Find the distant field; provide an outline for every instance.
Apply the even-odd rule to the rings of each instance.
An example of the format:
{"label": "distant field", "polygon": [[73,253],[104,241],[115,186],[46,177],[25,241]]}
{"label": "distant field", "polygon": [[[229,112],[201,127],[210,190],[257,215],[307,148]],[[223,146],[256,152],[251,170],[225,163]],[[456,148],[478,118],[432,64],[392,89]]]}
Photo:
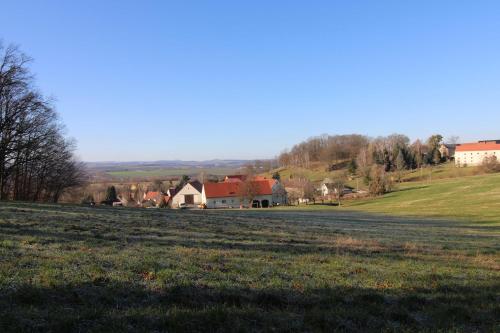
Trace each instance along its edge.
{"label": "distant field", "polygon": [[[491,332],[500,331],[500,227],[459,221],[386,216],[365,212],[350,212],[342,210],[310,211],[285,211],[275,209],[218,211],[189,211],[88,207],[10,203],[0,203],[0,332],[36,331],[135,331],[233,332],[238,331],[353,331]],[[401,195],[412,195],[410,190],[396,193],[383,200],[401,213]],[[486,198],[470,179],[463,183],[471,193],[469,199]],[[391,210],[368,201],[349,208]],[[484,182],[484,191],[493,193],[497,177]],[[429,186],[429,203],[416,203],[423,208],[439,196]],[[451,193],[453,184],[443,184]]]}
{"label": "distant field", "polygon": [[139,178],[162,177],[169,177],[180,176],[184,175],[195,176],[203,172],[207,174],[222,176],[237,173],[242,171],[238,169],[228,168],[177,168],[173,169],[169,168],[165,168],[163,169],[142,170],[118,171],[112,171],[106,172],[108,175],[119,178]]}

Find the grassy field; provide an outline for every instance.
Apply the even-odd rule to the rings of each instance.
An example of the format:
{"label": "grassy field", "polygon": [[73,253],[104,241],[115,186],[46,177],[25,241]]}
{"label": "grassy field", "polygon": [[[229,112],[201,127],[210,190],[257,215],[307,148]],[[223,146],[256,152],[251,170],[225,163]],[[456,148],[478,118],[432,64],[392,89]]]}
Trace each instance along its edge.
{"label": "grassy field", "polygon": [[[342,209],[318,211],[282,210],[183,211],[0,203],[0,332],[37,331],[67,332],[72,331],[200,331],[349,331],[495,332],[500,331],[500,227],[460,221],[387,216],[368,212],[349,212]],[[357,207],[367,209],[374,202]]]}
{"label": "grassy field", "polygon": [[419,182],[403,183],[399,185],[397,190],[380,198],[374,198],[352,201],[346,201],[343,209],[351,209],[359,211],[441,218],[451,218],[471,223],[480,223],[484,225],[490,224],[500,226],[500,173],[491,175],[484,175]]}

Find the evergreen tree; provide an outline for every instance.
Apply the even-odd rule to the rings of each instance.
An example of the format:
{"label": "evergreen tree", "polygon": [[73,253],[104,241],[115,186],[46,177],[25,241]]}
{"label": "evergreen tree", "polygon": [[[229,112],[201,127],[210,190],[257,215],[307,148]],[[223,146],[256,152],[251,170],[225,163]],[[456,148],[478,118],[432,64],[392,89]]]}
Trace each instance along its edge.
{"label": "evergreen tree", "polygon": [[440,153],[439,149],[435,149],[433,153],[432,160],[433,164],[437,164],[441,163],[442,159],[441,153]]}
{"label": "evergreen tree", "polygon": [[109,186],[106,191],[106,195],[105,200],[106,202],[111,203],[118,201],[116,189],[114,186]]}
{"label": "evergreen tree", "polygon": [[190,177],[186,175],[183,175],[179,183],[176,187],[176,192],[180,190],[190,181]]}
{"label": "evergreen tree", "polygon": [[383,163],[385,171],[387,172],[391,171],[392,167],[392,164],[389,152],[388,152],[385,148],[383,152],[384,156],[384,163]]}
{"label": "evergreen tree", "polygon": [[349,163],[347,167],[348,167],[348,170],[349,174],[354,175],[356,174],[358,168],[357,163],[355,159],[352,159]]}
{"label": "evergreen tree", "polygon": [[406,164],[403,151],[400,149],[396,158],[396,161],[395,161],[398,179],[398,181],[402,182],[401,181],[402,175],[402,171],[406,168]]}
{"label": "evergreen tree", "polygon": [[273,173],[272,178],[273,179],[277,180],[278,181],[282,180],[281,179],[281,175],[280,177],[279,171],[278,173],[277,171]]}
{"label": "evergreen tree", "polygon": [[396,162],[395,160],[396,168],[399,172],[400,171],[404,170],[406,167],[406,163],[403,151],[400,149],[397,155]]}

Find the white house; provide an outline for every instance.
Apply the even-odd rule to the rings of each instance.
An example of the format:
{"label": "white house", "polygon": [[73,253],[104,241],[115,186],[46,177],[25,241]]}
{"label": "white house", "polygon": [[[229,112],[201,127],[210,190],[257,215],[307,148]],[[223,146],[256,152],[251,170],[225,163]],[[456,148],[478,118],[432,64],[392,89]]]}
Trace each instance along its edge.
{"label": "white house", "polygon": [[480,165],[483,161],[485,157],[496,156],[500,161],[500,140],[492,140],[488,141],[480,141],[477,143],[470,143],[460,144],[456,146],[455,155],[455,166],[471,166]]}
{"label": "white house", "polygon": [[183,188],[176,192],[172,200],[172,208],[178,208],[181,203],[184,203],[188,205],[196,206],[202,204],[202,191],[203,185],[198,181],[194,181],[186,184]]}
{"label": "white house", "polygon": [[337,192],[334,186],[334,184],[330,183],[323,183],[320,188],[320,189],[322,196],[326,196],[336,194]]}
{"label": "white house", "polygon": [[[275,182],[274,180],[256,180],[246,183],[241,181],[235,182],[207,183],[203,184],[202,197],[202,203],[208,208],[237,208],[241,206],[258,208],[263,207],[263,208],[270,207],[273,203],[273,186]],[[245,197],[245,186],[252,186],[253,198],[251,204]]]}

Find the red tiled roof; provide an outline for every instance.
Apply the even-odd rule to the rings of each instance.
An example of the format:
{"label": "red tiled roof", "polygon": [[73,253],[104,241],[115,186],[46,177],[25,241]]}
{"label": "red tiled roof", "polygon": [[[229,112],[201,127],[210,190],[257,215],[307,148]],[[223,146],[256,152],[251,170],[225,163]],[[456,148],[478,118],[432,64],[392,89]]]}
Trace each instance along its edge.
{"label": "red tiled roof", "polygon": [[492,142],[481,142],[477,143],[468,143],[457,145],[456,150],[456,151],[460,152],[461,151],[481,151],[496,150],[500,150],[500,143]]}
{"label": "red tiled roof", "polygon": [[148,192],[144,195],[144,199],[147,200],[156,200],[158,197],[160,193],[161,192],[153,191],[149,191],[151,192]]}
{"label": "red tiled roof", "polygon": [[[205,194],[207,198],[226,197],[233,197],[240,196],[244,188],[245,183],[241,182],[222,182],[220,183],[205,183],[204,186]],[[251,181],[250,184],[255,187],[255,195],[272,195],[272,187],[275,181],[263,180],[257,180],[255,181]]]}

